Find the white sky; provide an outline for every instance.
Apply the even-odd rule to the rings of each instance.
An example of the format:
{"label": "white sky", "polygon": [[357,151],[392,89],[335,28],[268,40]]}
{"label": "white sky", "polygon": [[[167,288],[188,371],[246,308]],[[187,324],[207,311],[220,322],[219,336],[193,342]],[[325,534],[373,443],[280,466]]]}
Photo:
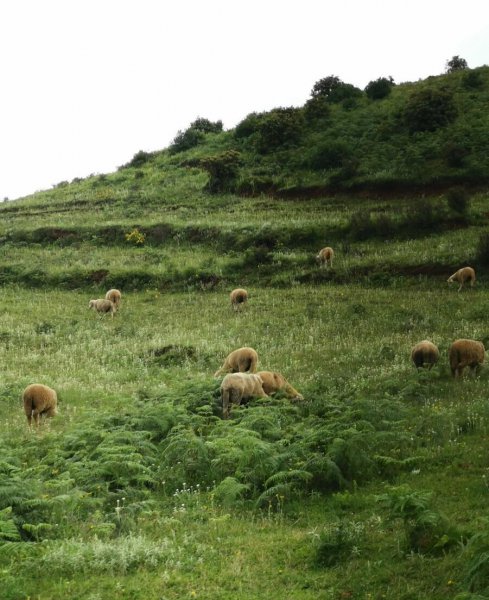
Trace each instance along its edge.
{"label": "white sky", "polygon": [[178,0],[0,0],[0,198],[16,198],[76,177],[112,172],[140,150],[151,151],[167,147],[180,129],[185,129],[197,116],[223,121],[225,129],[233,127],[250,112],[304,104],[315,81],[332,74],[363,89],[370,80],[391,75],[397,84],[443,73],[446,61],[456,54],[466,59],[471,68],[489,63],[489,0]]}

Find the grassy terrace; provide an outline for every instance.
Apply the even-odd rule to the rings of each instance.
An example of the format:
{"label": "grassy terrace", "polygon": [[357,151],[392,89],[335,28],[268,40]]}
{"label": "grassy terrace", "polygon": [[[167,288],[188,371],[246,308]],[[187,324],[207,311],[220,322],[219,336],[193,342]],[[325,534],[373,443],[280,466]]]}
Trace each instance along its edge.
{"label": "grassy terrace", "polygon": [[[251,117],[236,131],[205,134],[197,146],[178,152],[141,153],[115,173],[89,177],[0,206],[0,595],[3,600],[210,599],[377,600],[479,600],[489,595],[488,455],[489,418],[487,365],[459,380],[451,378],[447,351],[453,339],[474,338],[488,346],[488,192],[484,186],[487,157],[487,89],[487,67],[396,87],[379,103],[360,95],[329,105],[313,118],[307,107]],[[260,368],[280,371],[306,398],[299,404],[279,395],[232,408],[231,419],[223,421],[216,370],[230,351],[247,344],[258,350]],[[415,92],[430,87],[450,90],[457,110],[434,130],[413,131],[407,106]],[[22,390],[31,382],[45,383],[59,392],[59,415],[30,432],[21,405]],[[410,360],[412,345],[427,337],[440,347],[440,361],[432,370],[416,372]],[[88,310],[89,299],[101,297],[110,286],[122,289],[122,306],[113,319]],[[239,171],[228,170],[223,193],[207,193],[213,168],[238,158],[228,151],[239,151]],[[456,269],[469,264],[477,269],[477,285],[459,292],[445,281]],[[233,313],[228,299],[231,288],[246,286],[251,297],[243,312]],[[325,244],[335,247],[334,269],[319,269],[313,257]],[[281,128],[303,123],[294,145],[275,139],[277,119]],[[414,117],[423,113],[415,96]]]}

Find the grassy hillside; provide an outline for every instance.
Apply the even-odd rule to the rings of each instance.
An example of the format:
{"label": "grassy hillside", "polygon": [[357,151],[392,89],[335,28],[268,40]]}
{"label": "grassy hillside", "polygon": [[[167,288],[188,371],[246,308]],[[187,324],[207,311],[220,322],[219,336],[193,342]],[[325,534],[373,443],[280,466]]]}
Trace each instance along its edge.
{"label": "grassy hillside", "polygon": [[[483,176],[487,155],[476,142],[486,116],[480,109],[487,89],[487,68],[480,68],[479,85],[467,88],[466,72],[393,88],[389,96],[376,102],[362,96],[321,107],[325,130],[305,124],[293,145],[263,152],[260,128],[241,138],[235,131],[203,134],[193,149],[139,155],[115,173],[65,184],[0,207],[0,358],[0,562],[2,599],[257,599],[474,599],[488,597],[489,527],[486,508],[489,491],[487,367],[458,381],[451,377],[446,351],[453,340],[463,337],[489,342],[487,321],[488,195]],[[215,371],[230,351],[246,344],[257,349],[261,368],[281,371],[304,396],[304,402],[292,402],[282,396],[253,400],[223,421]],[[422,134],[403,130],[365,151],[367,140],[419,88],[441,85],[454,87],[459,120]],[[424,191],[415,187],[415,169],[402,178],[400,151],[442,139],[449,127],[465,128],[475,133],[457,174],[425,165]],[[297,158],[310,156],[342,126],[345,138],[358,140],[357,168],[345,180],[347,161],[322,170],[307,169]],[[22,390],[33,381],[47,384],[59,391],[59,415],[29,432],[20,402]],[[440,347],[441,361],[430,371],[416,372],[409,358],[413,344],[428,337]],[[233,161],[239,150],[239,171],[225,171],[224,181],[233,181],[227,192],[209,193],[210,155]],[[101,297],[110,286],[123,290],[123,304],[113,320],[88,311],[89,299]],[[466,263],[477,267],[477,285],[459,292],[445,280]],[[244,311],[233,313],[227,295],[237,285],[247,287],[251,297]],[[319,269],[313,256],[325,244],[335,247],[334,269]]]}

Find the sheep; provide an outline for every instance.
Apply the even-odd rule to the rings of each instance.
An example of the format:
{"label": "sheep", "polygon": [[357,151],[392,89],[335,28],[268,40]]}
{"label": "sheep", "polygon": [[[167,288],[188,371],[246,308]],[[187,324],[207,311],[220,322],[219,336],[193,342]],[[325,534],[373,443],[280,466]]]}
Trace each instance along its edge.
{"label": "sheep", "polygon": [[223,418],[228,419],[230,412],[230,405],[235,404],[240,405],[241,401],[254,397],[269,397],[263,389],[262,380],[257,374],[239,373],[233,373],[225,376],[220,386],[223,412]]}
{"label": "sheep", "polygon": [[39,419],[41,414],[47,417],[52,417],[57,414],[57,394],[55,390],[43,384],[31,384],[25,388],[22,397],[23,399],[24,411],[26,415],[29,427],[31,427],[32,417],[37,427],[39,425]]}
{"label": "sheep", "polygon": [[121,292],[117,289],[111,289],[105,294],[105,299],[112,301],[115,305],[117,309],[118,308],[121,301]]}
{"label": "sheep", "polygon": [[484,362],[485,354],[484,345],[478,341],[467,339],[458,339],[452,343],[449,349],[449,361],[453,378],[454,377],[462,377],[465,367],[469,366],[472,372]]}
{"label": "sheep", "polygon": [[263,389],[266,394],[270,395],[280,390],[284,392],[288,398],[299,401],[304,399],[302,395],[292,387],[282,374],[272,371],[261,371],[257,373],[261,378],[263,382]]}
{"label": "sheep", "polygon": [[319,252],[316,257],[316,259],[319,263],[321,268],[322,267],[328,268],[328,264],[332,269],[332,265],[334,256],[334,250],[330,247],[323,247]]}
{"label": "sheep", "polygon": [[93,299],[89,301],[89,309],[93,308],[96,312],[101,313],[111,313],[112,319],[117,309],[116,306],[111,300],[103,299]]}
{"label": "sheep", "polygon": [[230,297],[232,308],[236,311],[247,302],[248,298],[248,291],[242,288],[237,288],[230,293]]}
{"label": "sheep", "polygon": [[411,358],[414,364],[417,369],[422,368],[425,366],[430,370],[439,358],[439,351],[436,345],[428,340],[423,340],[414,346],[411,353]]}
{"label": "sheep", "polygon": [[257,352],[252,347],[242,347],[230,353],[226,358],[222,366],[218,369],[214,375],[215,378],[224,373],[247,372],[252,373],[256,373],[257,368],[258,356]]}
{"label": "sheep", "polygon": [[458,270],[448,278],[447,282],[450,283],[454,282],[458,282],[460,285],[458,289],[459,293],[466,282],[470,282],[471,287],[473,287],[476,279],[474,268],[466,266]]}

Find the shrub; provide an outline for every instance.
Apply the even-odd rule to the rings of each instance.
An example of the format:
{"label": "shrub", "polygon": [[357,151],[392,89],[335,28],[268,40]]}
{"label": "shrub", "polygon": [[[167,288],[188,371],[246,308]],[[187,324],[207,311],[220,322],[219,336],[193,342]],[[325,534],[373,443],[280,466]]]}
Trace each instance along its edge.
{"label": "shrub", "polygon": [[203,158],[187,161],[185,165],[201,168],[209,173],[209,179],[205,187],[206,190],[214,194],[227,192],[235,190],[241,159],[241,154],[235,150],[228,150],[221,153]]}
{"label": "shrub", "polygon": [[462,82],[462,86],[467,89],[480,89],[483,85],[483,81],[482,76],[480,71],[470,70],[463,74]]}
{"label": "shrub", "polygon": [[259,123],[262,115],[255,112],[248,114],[237,126],[234,131],[234,136],[238,139],[246,138],[250,136],[255,133],[258,129]]}
{"label": "shrub", "polygon": [[314,85],[311,94],[312,98],[322,98],[331,103],[338,103],[350,98],[361,97],[362,95],[362,91],[351,84],[342,82],[341,79],[336,76],[332,75],[317,81]]}
{"label": "shrub", "polygon": [[315,561],[318,566],[330,567],[350,558],[353,555],[358,553],[358,545],[364,540],[364,524],[351,521],[343,520],[331,525],[326,529],[317,535],[314,541],[315,545]]}
{"label": "shrub", "polygon": [[322,97],[313,97],[306,102],[304,108],[304,115],[307,122],[318,120],[321,119],[325,119],[329,117],[331,113],[331,108],[326,99]]}
{"label": "shrub", "polygon": [[477,246],[476,255],[476,261],[480,264],[485,266],[489,265],[489,233],[485,232],[480,235]]}
{"label": "shrub", "polygon": [[330,169],[342,167],[346,158],[348,158],[351,154],[351,150],[345,142],[340,140],[338,141],[330,141],[319,145],[310,160],[310,167],[317,170],[324,169]]}
{"label": "shrub", "polygon": [[292,107],[287,108],[276,108],[262,116],[257,125],[256,134],[256,148],[261,153],[267,153],[283,146],[288,146],[295,145],[301,137],[303,124],[303,116],[300,110]]}
{"label": "shrub", "polygon": [[368,98],[372,100],[379,100],[384,98],[388,96],[391,92],[392,88],[394,84],[392,77],[387,78],[381,77],[376,80],[370,81],[365,88],[365,92]]}
{"label": "shrub", "polygon": [[135,245],[144,245],[146,238],[145,234],[141,232],[138,228],[134,228],[133,230],[125,234],[125,237],[126,241]]}
{"label": "shrub", "polygon": [[488,592],[489,562],[489,523],[487,519],[484,519],[478,532],[471,537],[467,545],[467,552],[469,557],[468,570],[466,575],[465,582],[471,592],[479,591],[484,592]]}
{"label": "shrub", "polygon": [[153,156],[153,154],[140,150],[133,157],[124,167],[140,167],[148,162]]}
{"label": "shrub", "polygon": [[466,60],[456,55],[446,62],[446,72],[449,73],[456,71],[468,69],[468,64]]}
{"label": "shrub", "polygon": [[466,190],[462,187],[457,187],[450,189],[447,193],[446,198],[448,207],[453,211],[460,215],[464,215],[467,213],[469,206],[469,196]]}
{"label": "shrub", "polygon": [[212,122],[205,118],[198,117],[195,121],[191,123],[190,128],[199,131],[203,133],[219,133],[223,131],[223,124],[221,120],[215,121],[217,122]]}
{"label": "shrub", "polygon": [[319,80],[315,83],[311,91],[311,95],[314,99],[314,97],[319,97],[328,98],[336,88],[341,82],[340,78],[336,76],[332,75],[327,77],[326,77]]}
{"label": "shrub", "polygon": [[447,89],[443,89],[425,88],[412,93],[408,99],[403,112],[403,118],[411,133],[422,131],[433,131],[450,123],[457,117],[457,109],[451,91]]}
{"label": "shrub", "polygon": [[459,537],[455,529],[449,525],[447,519],[431,506],[431,492],[413,491],[406,485],[392,489],[389,493],[378,498],[389,508],[389,516],[391,520],[401,519],[403,523],[406,551],[433,554],[439,553],[457,542]]}
{"label": "shrub", "polygon": [[190,149],[195,147],[201,143],[205,138],[205,134],[201,131],[190,126],[187,130],[178,132],[172,143],[169,147],[169,153],[174,154],[182,152]]}
{"label": "shrub", "polygon": [[450,167],[455,168],[459,168],[464,166],[466,158],[470,153],[466,145],[462,142],[460,142],[455,139],[446,142],[442,149],[442,155],[446,163]]}

